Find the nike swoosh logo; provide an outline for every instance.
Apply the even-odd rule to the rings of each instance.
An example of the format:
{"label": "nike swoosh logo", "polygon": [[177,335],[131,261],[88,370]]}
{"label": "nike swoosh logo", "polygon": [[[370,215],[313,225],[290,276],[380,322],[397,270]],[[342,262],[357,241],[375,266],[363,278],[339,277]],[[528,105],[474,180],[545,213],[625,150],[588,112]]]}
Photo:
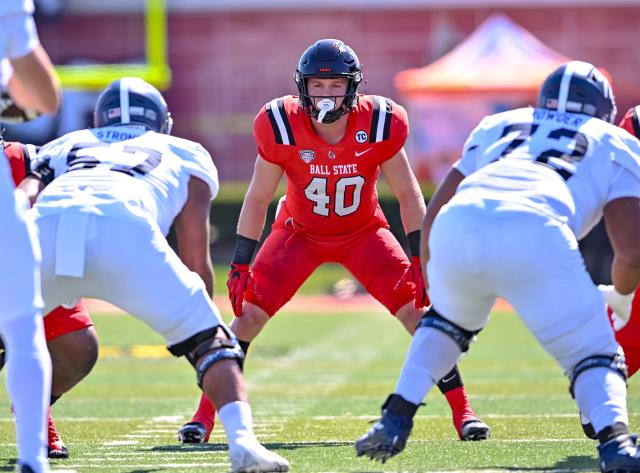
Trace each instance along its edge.
{"label": "nike swoosh logo", "polygon": [[355,154],[356,157],[359,157],[371,150],[373,148],[369,148],[365,150],[360,152],[356,151]]}
{"label": "nike swoosh logo", "polygon": [[447,378],[444,378],[440,381],[445,383],[451,381],[455,376],[455,374],[452,374],[451,376]]}

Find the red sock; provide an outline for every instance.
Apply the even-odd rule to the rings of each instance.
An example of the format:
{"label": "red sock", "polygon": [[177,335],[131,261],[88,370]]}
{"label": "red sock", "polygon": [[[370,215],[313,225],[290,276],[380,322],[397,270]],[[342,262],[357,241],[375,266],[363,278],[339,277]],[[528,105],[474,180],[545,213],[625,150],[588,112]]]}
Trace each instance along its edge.
{"label": "red sock", "polygon": [[454,424],[459,433],[462,426],[462,423],[470,418],[476,418],[476,415],[470,405],[468,397],[462,385],[446,392],[445,396],[450,406],[452,412]]}
{"label": "red sock", "polygon": [[213,405],[209,400],[204,393],[201,396],[199,405],[197,410],[193,416],[191,422],[197,422],[202,423],[209,432],[212,430],[215,422],[215,417],[216,411]]}

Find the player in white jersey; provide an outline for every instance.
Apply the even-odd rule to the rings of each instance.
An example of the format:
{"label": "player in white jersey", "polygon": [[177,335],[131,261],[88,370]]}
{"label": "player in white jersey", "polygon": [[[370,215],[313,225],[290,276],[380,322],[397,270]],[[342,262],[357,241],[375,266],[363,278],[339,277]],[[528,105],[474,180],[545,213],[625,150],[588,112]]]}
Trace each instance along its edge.
{"label": "player in white jersey", "polygon": [[552,73],[541,86],[537,108],[517,109],[485,118],[469,136],[461,155],[430,202],[423,229],[422,255],[426,264],[432,307],[418,327],[395,389],[383,407],[382,419],[356,443],[357,454],[384,461],[403,450],[412,426],[412,418],[431,386],[466,352],[472,339],[485,325],[497,296],[510,302],[533,335],[557,361],[570,379],[570,390],[580,409],[592,422],[599,436],[600,471],[640,472],[640,454],[627,430],[626,363],[606,316],[603,296],[588,275],[576,243],[603,215],[616,254],[611,271],[616,292],[630,295],[640,280],[640,253],[637,242],[640,238],[640,143],[611,123],[615,115],[615,102],[608,81],[590,64],[573,60]]}
{"label": "player in white jersey", "polygon": [[[3,93],[0,99],[0,117],[14,118],[15,111],[22,110],[31,118],[40,113],[53,114],[59,109],[61,92],[59,83],[48,55],[40,43],[32,15],[34,10],[33,0],[1,0],[0,5],[0,89],[6,89],[10,94]],[[14,108],[14,102],[18,105],[18,109]]]}
{"label": "player in white jersey", "polygon": [[2,229],[0,233],[0,267],[4,269],[0,274],[0,335],[10,356],[6,359],[6,383],[9,396],[12,401],[16,420],[16,431],[19,470],[25,473],[50,471],[46,451],[46,415],[50,397],[51,363],[45,339],[42,317],[42,301],[40,292],[39,253],[35,226],[25,219],[24,214],[28,204],[24,195],[14,188],[8,161],[0,146],[0,222]]}
{"label": "player in white jersey", "polygon": [[[45,182],[53,180],[39,195],[32,211],[38,226],[42,249],[42,277],[45,312],[58,305],[70,305],[83,296],[105,300],[136,316],[163,335],[172,354],[186,357],[197,371],[199,385],[218,408],[228,439],[233,472],[288,471],[288,461],[262,447],[253,434],[250,406],[247,401],[242,371],[243,355],[235,337],[222,321],[218,309],[212,301],[213,279],[209,249],[209,204],[218,192],[217,171],[207,151],[197,143],[169,135],[172,122],[163,97],[154,87],[139,79],[124,78],[109,85],[100,96],[96,105],[94,119],[96,128],[70,133],[42,147],[31,168]],[[171,249],[165,238],[173,221],[175,225],[180,257]],[[27,177],[26,187],[42,184]]]}
{"label": "player in white jersey", "polygon": [[[42,324],[39,264],[39,251],[35,229],[23,216],[26,203],[23,195],[15,193],[8,161],[0,148],[0,223],[2,227],[0,234],[0,267],[4,269],[0,276],[0,334],[8,351],[6,383],[16,417],[16,433],[18,448],[18,468],[23,472],[49,472],[49,467],[46,455],[46,414],[50,396],[51,366]],[[0,8],[0,120],[15,116],[15,102],[38,113],[54,113],[59,105],[60,89],[49,58],[39,42],[33,18],[33,0],[1,0]]]}

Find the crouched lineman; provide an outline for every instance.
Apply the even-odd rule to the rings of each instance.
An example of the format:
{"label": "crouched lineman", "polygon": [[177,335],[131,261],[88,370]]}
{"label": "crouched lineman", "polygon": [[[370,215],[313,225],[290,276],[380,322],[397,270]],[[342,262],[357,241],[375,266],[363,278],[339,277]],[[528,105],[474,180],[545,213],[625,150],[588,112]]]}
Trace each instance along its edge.
{"label": "crouched lineman", "polygon": [[[629,294],[620,294],[612,284],[608,286],[599,286],[609,307],[609,311],[616,338],[623,349],[628,368],[628,375],[630,379],[640,368],[640,295],[640,288]],[[640,140],[640,105],[631,108],[624,114],[619,126]],[[585,415],[581,412],[581,422],[583,430],[586,436],[592,439],[596,439],[597,435],[592,424]],[[640,250],[640,243],[636,243]]]}
{"label": "crouched lineman", "polygon": [[[602,472],[640,472],[640,455],[634,436],[629,435],[626,396],[627,367],[619,345],[606,318],[604,298],[587,273],[577,243],[603,216],[615,254],[611,269],[613,284],[619,295],[632,294],[640,279],[640,142],[613,124],[616,110],[613,93],[606,78],[591,64],[572,60],[551,73],[541,86],[536,108],[522,108],[486,117],[473,131],[464,146],[462,156],[439,187],[426,212],[422,248],[427,266],[432,307],[417,329],[395,389],[385,404],[382,419],[356,443],[357,454],[384,461],[403,450],[412,427],[414,414],[435,380],[449,369],[468,348],[472,337],[484,327],[496,297],[507,299],[542,346],[555,358],[570,379],[570,390],[581,412],[591,421],[598,438],[599,467]],[[465,247],[468,251],[456,252],[450,249]]]}
{"label": "crouched lineman", "polygon": [[[45,336],[52,361],[51,402],[50,406],[88,374],[96,362],[98,354],[98,341],[95,329],[84,302],[80,301],[71,308],[57,307],[45,316],[44,321]],[[0,136],[0,144],[10,165],[13,181],[17,186],[30,172],[30,164],[36,153],[36,147],[15,142],[3,142]],[[48,411],[48,458],[67,458],[69,454],[55,427],[50,407]],[[22,110],[15,106],[6,110],[11,110],[11,119],[15,121],[20,120]],[[4,366],[5,356],[4,345],[0,339],[0,369]]]}
{"label": "crouched lineman", "polygon": [[[270,472],[289,471],[288,461],[259,444],[253,433],[251,409],[248,404],[242,371],[243,355],[235,337],[221,320],[218,309],[211,300],[213,281],[209,250],[209,204],[218,191],[217,171],[208,153],[197,143],[170,136],[172,120],[163,97],[155,88],[140,79],[124,78],[110,84],[98,98],[94,116],[95,128],[73,132],[43,146],[32,164],[32,170],[39,178],[26,176],[23,188],[33,194],[33,187],[46,185],[31,212],[38,226],[42,251],[42,288],[46,311],[58,305],[72,306],[82,297],[91,297],[107,301],[136,316],[163,335],[172,354],[186,357],[196,370],[199,385],[217,408],[228,439],[232,472]],[[175,223],[180,256],[172,251],[165,238],[171,223]]]}

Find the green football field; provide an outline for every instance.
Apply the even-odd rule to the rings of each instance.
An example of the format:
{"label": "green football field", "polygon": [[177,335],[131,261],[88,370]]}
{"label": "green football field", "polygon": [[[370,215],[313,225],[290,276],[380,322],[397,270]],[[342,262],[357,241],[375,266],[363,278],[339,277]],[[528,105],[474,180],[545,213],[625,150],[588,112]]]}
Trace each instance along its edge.
{"label": "green football field", "polygon": [[[493,437],[487,442],[464,443],[457,440],[446,403],[438,391],[432,391],[418,414],[414,431],[405,452],[382,465],[355,456],[353,442],[370,427],[369,421],[376,419],[381,404],[394,385],[410,338],[382,308],[368,313],[341,313],[339,306],[329,313],[306,314],[283,310],[252,345],[245,370],[258,438],[264,443],[290,460],[293,472],[472,471],[597,471],[596,445],[582,436],[576,408],[567,391],[568,383],[557,366],[535,343],[514,314],[498,311],[460,366],[476,411],[493,428]],[[152,472],[223,472],[229,470],[223,432],[217,425],[209,445],[178,445],[175,432],[195,408],[199,393],[195,385],[195,374],[185,361],[167,357],[160,338],[131,316],[94,314],[103,350],[95,370],[77,387],[54,406],[58,428],[71,453],[70,459],[53,461],[54,471],[143,473]],[[0,401],[0,471],[11,471],[15,455],[12,421],[4,389]],[[640,386],[635,378],[630,383],[629,403],[633,430],[640,424]]]}

